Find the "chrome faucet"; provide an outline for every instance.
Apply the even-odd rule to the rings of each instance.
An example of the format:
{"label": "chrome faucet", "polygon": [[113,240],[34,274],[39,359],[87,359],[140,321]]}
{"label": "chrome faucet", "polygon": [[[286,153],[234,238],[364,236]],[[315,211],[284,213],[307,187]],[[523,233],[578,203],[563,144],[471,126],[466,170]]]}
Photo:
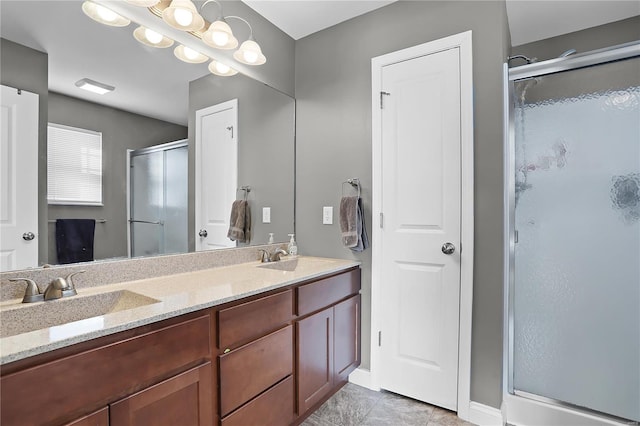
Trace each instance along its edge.
{"label": "chrome faucet", "polygon": [[39,288],[33,280],[25,278],[10,279],[9,281],[27,281],[27,286],[22,302],[23,303],[29,303],[53,300],[76,295],[78,294],[72,281],[72,277],[77,274],[85,272],[84,270],[71,273],[65,278],[56,278],[51,281],[43,293],[41,293]]}
{"label": "chrome faucet", "polygon": [[261,262],[265,263],[278,261],[282,260],[280,258],[281,255],[288,255],[288,254],[284,249],[280,248],[279,248],[274,251],[274,252],[270,254],[266,249],[259,249],[259,252],[261,252]]}

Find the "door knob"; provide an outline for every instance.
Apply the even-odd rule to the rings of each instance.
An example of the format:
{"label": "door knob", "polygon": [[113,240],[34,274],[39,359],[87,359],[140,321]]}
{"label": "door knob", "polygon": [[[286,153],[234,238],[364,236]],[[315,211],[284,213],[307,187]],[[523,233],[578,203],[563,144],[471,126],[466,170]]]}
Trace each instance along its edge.
{"label": "door knob", "polygon": [[202,229],[200,230],[198,235],[201,237],[206,238],[208,234],[207,230],[206,229]]}
{"label": "door knob", "polygon": [[35,238],[35,234],[32,232],[25,232],[27,233],[23,233],[22,238],[27,241],[30,241],[34,239]]}
{"label": "door knob", "polygon": [[453,254],[455,251],[455,245],[449,242],[442,244],[441,250],[444,254],[449,255]]}

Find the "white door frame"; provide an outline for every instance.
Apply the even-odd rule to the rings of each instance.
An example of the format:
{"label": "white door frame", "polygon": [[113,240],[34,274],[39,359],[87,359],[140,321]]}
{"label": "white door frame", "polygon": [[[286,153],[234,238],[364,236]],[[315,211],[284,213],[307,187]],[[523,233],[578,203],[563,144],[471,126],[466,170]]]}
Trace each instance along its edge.
{"label": "white door frame", "polygon": [[[202,221],[201,190],[202,182],[202,167],[199,160],[202,156],[202,117],[232,108],[235,114],[233,121],[233,130],[235,133],[234,138],[236,141],[236,149],[239,150],[238,109],[238,100],[237,98],[208,107],[196,111],[195,124],[195,184],[195,251],[201,251],[202,242],[198,234]],[[234,175],[234,189],[237,188],[238,170],[237,161],[233,168],[232,174]]]}
{"label": "white door frame", "polygon": [[470,402],[471,342],[473,286],[474,213],[473,117],[472,31],[465,32],[377,57],[372,59],[372,99],[373,189],[372,210],[373,214],[372,241],[371,332],[370,388],[379,389],[380,349],[378,345],[378,336],[381,307],[382,301],[379,296],[381,289],[381,246],[375,243],[380,240],[381,233],[379,212],[382,211],[381,195],[382,187],[382,162],[381,153],[382,147],[381,130],[382,116],[379,104],[382,72],[384,66],[400,62],[454,48],[459,48],[460,56],[460,68],[461,142],[462,146],[461,163],[462,174],[461,179],[461,276],[459,342],[458,367],[458,417],[469,420]]}

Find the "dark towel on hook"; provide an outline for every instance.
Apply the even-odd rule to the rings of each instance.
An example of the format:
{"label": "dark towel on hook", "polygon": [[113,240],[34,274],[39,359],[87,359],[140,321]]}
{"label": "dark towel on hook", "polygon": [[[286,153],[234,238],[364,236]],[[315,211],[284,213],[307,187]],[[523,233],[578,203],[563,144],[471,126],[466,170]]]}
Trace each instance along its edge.
{"label": "dark towel on hook", "polygon": [[251,234],[251,215],[249,205],[246,200],[237,200],[232,204],[229,229],[227,236],[230,240],[245,243],[250,242]]}
{"label": "dark towel on hook", "polygon": [[56,219],[56,247],[58,263],[65,264],[88,261],[94,261],[94,245],[95,223],[95,219]]}

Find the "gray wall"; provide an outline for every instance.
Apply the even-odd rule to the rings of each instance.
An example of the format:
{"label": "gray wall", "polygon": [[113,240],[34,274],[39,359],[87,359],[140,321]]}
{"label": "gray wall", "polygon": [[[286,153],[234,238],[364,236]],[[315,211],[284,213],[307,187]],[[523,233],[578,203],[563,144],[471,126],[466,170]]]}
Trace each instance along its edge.
{"label": "gray wall", "polygon": [[[128,148],[133,150],[158,144],[187,138],[187,128],[176,124],[166,122],[56,93],[50,91],[48,101],[48,122],[102,132],[103,158],[103,206],[72,206],[50,205],[48,209],[48,218],[53,220],[59,218],[80,218],[105,219],[106,223],[96,223],[94,257],[100,259],[127,256],[126,177],[126,152]],[[55,244],[55,225],[51,223],[48,230],[49,242],[48,257],[49,263],[57,263]]]}
{"label": "gray wall", "polygon": [[[22,89],[39,95],[38,159],[38,170],[46,170],[46,149],[48,102],[48,55],[5,39],[0,39],[0,84]],[[38,258],[40,264],[47,262],[47,203],[46,198],[47,182],[45,173],[39,173],[38,182],[38,237],[39,241]]]}
{"label": "gray wall", "polygon": [[509,46],[505,4],[501,1],[437,2],[400,1],[299,40],[296,44],[297,155],[296,224],[301,254],[357,259],[362,261],[363,274],[362,349],[363,368],[368,368],[370,359],[370,319],[371,249],[356,255],[341,245],[339,225],[321,225],[322,206],[338,206],[341,195],[341,182],[351,177],[360,177],[362,184],[367,226],[371,226],[371,58],[397,50],[469,30],[473,30],[475,181],[475,253],[471,390],[471,399],[498,408],[501,402],[502,332],[502,209],[503,203],[502,144],[502,68]]}
{"label": "gray wall", "polygon": [[[592,50],[609,47],[615,45],[640,40],[640,16],[634,17],[603,25],[543,40],[521,45],[515,46],[511,49],[511,54],[522,54],[531,58],[535,58],[539,61],[555,58],[562,53],[570,49],[575,49],[580,53]],[[510,66],[524,65],[521,60],[513,60]]]}
{"label": "gray wall", "polygon": [[[190,145],[189,172],[189,245],[191,251],[195,246],[195,116],[197,110],[238,98],[238,133],[239,137],[238,158],[238,186],[248,185],[252,188],[248,198],[252,212],[252,239],[249,244],[265,244],[268,240],[268,233],[274,232],[276,242],[288,241],[287,234],[294,232],[295,114],[295,100],[263,84],[244,76],[222,77],[211,75],[191,82],[189,98],[189,141]],[[271,207],[271,224],[262,224],[262,207]],[[240,197],[242,193],[238,192],[236,196]]]}

